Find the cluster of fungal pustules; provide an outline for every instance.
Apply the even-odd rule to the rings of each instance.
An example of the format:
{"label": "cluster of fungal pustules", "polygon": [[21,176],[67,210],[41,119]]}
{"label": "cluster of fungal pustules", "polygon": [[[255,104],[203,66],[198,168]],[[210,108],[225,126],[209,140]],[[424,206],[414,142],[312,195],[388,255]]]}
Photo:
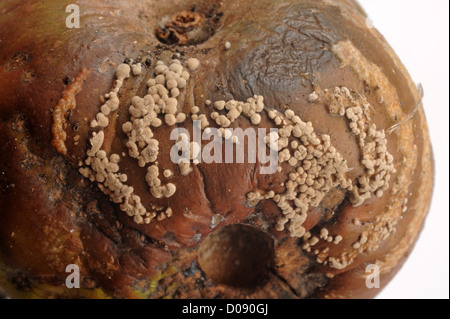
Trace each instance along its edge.
{"label": "cluster of fungal pustules", "polygon": [[[200,114],[199,106],[193,106],[188,114],[183,112],[178,100],[190,78],[190,73],[199,67],[200,61],[192,58],[186,61],[187,70],[177,58],[168,65],[158,60],[154,69],[154,77],[147,81],[147,93],[144,97],[134,96],[128,107],[130,119],[121,126],[127,137],[126,146],[130,157],[136,159],[138,165],[147,169],[145,179],[154,198],[172,197],[178,188],[173,183],[161,184],[160,173],[167,178],[175,175],[173,171],[159,167],[164,160],[158,161],[160,143],[154,136],[154,131],[163,125],[171,127],[181,124],[188,119],[199,121],[202,129],[208,130],[211,121],[218,126],[220,136],[239,144],[237,137],[227,130],[240,116],[246,117],[254,126],[260,125],[263,115],[271,119],[278,130],[267,134],[265,141],[270,149],[275,141],[278,156],[278,173],[282,171],[282,164],[287,162],[289,169],[283,192],[255,190],[245,195],[249,204],[255,206],[262,200],[273,200],[282,211],[275,228],[279,231],[288,230],[293,237],[303,237],[305,250],[310,251],[321,240],[338,245],[343,239],[340,235],[332,236],[323,228],[318,238],[313,236],[302,226],[307,219],[309,207],[317,207],[330,190],[338,187],[351,193],[351,203],[357,207],[374,194],[380,198],[389,186],[389,180],[394,172],[393,157],[387,152],[385,132],[377,130],[370,117],[370,106],[363,96],[344,87],[327,90],[316,88],[309,98],[310,102],[326,105],[330,113],[345,118],[360,147],[361,161],[366,173],[354,183],[346,176],[349,169],[346,161],[331,143],[330,135],[316,133],[311,122],[305,122],[289,108],[283,112],[265,106],[263,96],[254,96],[245,101],[205,101],[205,106],[212,106],[210,114]],[[107,155],[102,148],[105,137],[104,131],[110,124],[109,118],[119,107],[118,93],[125,80],[133,74],[140,75],[141,65],[122,64],[117,67],[115,88],[105,96],[106,100],[90,124],[94,131],[90,139],[91,147],[80,171],[83,176],[98,184],[99,188],[138,224],[149,223],[154,219],[162,220],[172,215],[171,207],[144,207],[131,185],[127,184],[127,176],[120,172],[120,159],[126,153]],[[190,141],[187,136],[181,134],[175,144],[180,149],[190,149],[189,160],[180,160],[178,166],[180,175],[187,176],[192,170],[191,166],[200,164],[195,160],[202,146]],[[340,265],[335,261],[336,268]]]}
{"label": "cluster of fungal pustules", "polygon": [[[128,156],[136,159],[139,166],[148,168],[145,178],[149,186],[149,190],[155,198],[172,197],[176,191],[176,187],[173,183],[161,184],[160,169],[158,161],[159,141],[154,138],[153,130],[163,125],[171,127],[184,122],[187,118],[187,114],[179,110],[178,97],[185,88],[190,77],[189,71],[194,71],[201,64],[197,59],[191,58],[186,61],[188,71],[182,66],[180,61],[174,58],[169,66],[162,61],[157,62],[154,70],[155,76],[147,82],[148,90],[144,97],[134,96],[129,107],[130,119],[122,125],[122,129],[128,138],[126,145],[128,149]],[[91,148],[87,152],[87,159],[79,170],[82,175],[93,182],[97,182],[100,189],[109,196],[114,203],[120,204],[120,209],[128,214],[137,224],[150,223],[153,219],[162,220],[172,215],[172,208],[152,207],[150,211],[142,205],[141,199],[134,191],[133,187],[127,184],[127,175],[120,172],[120,158],[125,154],[112,154],[108,157],[106,153],[102,148],[105,137],[104,131],[110,124],[109,117],[119,109],[118,93],[125,80],[130,77],[131,73],[136,76],[141,73],[141,64],[130,65],[125,63],[118,66],[116,70],[116,83],[112,91],[105,95],[106,101],[89,125],[95,130],[90,139]],[[242,114],[247,116],[255,126],[261,122],[261,113],[264,109],[263,98],[258,95],[244,102],[230,101],[219,101],[213,104],[218,111],[227,109],[228,113],[224,115],[214,112],[210,114],[210,118],[220,127],[219,134],[226,139],[232,138],[234,143],[238,142],[235,136],[231,136],[229,131],[224,131]],[[200,146],[195,142],[189,142],[188,138],[182,134],[176,143],[182,150],[185,142],[190,144],[186,147],[190,150],[189,158],[195,166],[199,163],[194,160],[200,151]],[[190,119],[200,121],[202,129],[207,129],[210,123],[205,114],[199,114],[199,106],[194,106],[191,110]],[[178,164],[181,175],[186,176],[192,171],[190,160],[181,160]],[[172,176],[173,172],[169,169],[163,170],[163,174],[166,178]],[[211,101],[204,101],[208,106]]]}
{"label": "cluster of fungal pustules", "polygon": [[[159,151],[159,142],[154,137],[152,130],[163,125],[162,116],[166,125],[173,126],[186,120],[186,114],[178,111],[178,97],[181,90],[185,88],[190,76],[178,60],[173,60],[170,66],[166,66],[163,61],[158,61],[155,68],[155,77],[147,81],[148,93],[144,97],[134,96],[129,107],[130,120],[122,125],[122,130],[128,136],[127,147],[129,156],[136,159],[139,167],[147,167],[147,173],[145,178],[149,186],[149,190],[155,198],[170,197],[175,193],[176,187],[172,182],[162,186],[159,176],[159,166],[156,165]],[[140,64],[129,65],[124,63],[119,65],[116,70],[116,83],[114,89],[104,96],[107,100],[101,107],[95,118],[91,123],[91,128],[98,130],[93,132],[90,141],[91,147],[87,153],[88,158],[84,162],[85,166],[80,168],[80,173],[87,178],[98,183],[99,188],[110,197],[113,202],[119,204],[122,211],[126,212],[138,224],[149,223],[155,218],[160,221],[173,215],[170,207],[165,208],[154,206],[149,210],[141,204],[141,199],[134,191],[133,187],[126,184],[128,175],[120,173],[120,154],[111,154],[108,159],[105,151],[101,149],[104,141],[104,130],[110,124],[109,117],[119,108],[119,100],[117,95],[125,79],[129,78],[132,72],[135,76],[140,75],[142,68]],[[199,61],[195,59],[188,60],[188,66],[193,70],[198,67]],[[174,173],[166,169],[163,174],[167,178]]]}
{"label": "cluster of fungal pustules", "polygon": [[337,114],[346,118],[349,123],[349,127],[358,140],[361,157],[361,164],[365,167],[366,174],[362,176],[358,179],[359,186],[352,188],[352,194],[351,201],[354,206],[359,206],[373,194],[380,198],[389,187],[389,183],[391,176],[395,171],[393,160],[393,156],[387,151],[387,141],[384,130],[378,131],[376,125],[371,121],[370,112],[371,106],[363,96],[358,93],[352,94],[348,88],[344,87],[340,88],[336,87],[331,91],[327,89],[323,91],[319,89],[310,95],[311,102],[318,102],[328,106],[330,114]]}
{"label": "cluster of fungal pustules", "polygon": [[284,215],[278,220],[277,230],[282,231],[286,226],[293,237],[301,237],[307,234],[303,224],[306,220],[309,207],[317,207],[328,192],[332,189],[338,187],[351,193],[350,200],[354,206],[359,206],[374,194],[380,198],[387,189],[391,175],[395,171],[392,155],[387,152],[387,142],[384,131],[378,131],[375,124],[371,123],[370,116],[370,106],[364,98],[356,93],[354,97],[347,88],[343,87],[331,91],[318,89],[309,96],[310,101],[327,105],[330,113],[342,116],[348,120],[350,129],[358,140],[361,154],[361,162],[365,168],[366,174],[360,177],[357,184],[353,184],[351,180],[346,178],[346,173],[350,170],[347,163],[331,144],[329,135],[324,134],[320,135],[316,134],[311,122],[305,123],[291,110],[286,110],[283,114],[277,111],[268,111],[268,115],[279,129],[276,137],[278,141],[279,163],[288,162],[293,171],[289,173],[289,178],[284,184],[286,191],[279,194],[270,191],[266,193],[262,191],[250,192],[247,197],[253,206],[263,199],[271,199],[275,201]]}

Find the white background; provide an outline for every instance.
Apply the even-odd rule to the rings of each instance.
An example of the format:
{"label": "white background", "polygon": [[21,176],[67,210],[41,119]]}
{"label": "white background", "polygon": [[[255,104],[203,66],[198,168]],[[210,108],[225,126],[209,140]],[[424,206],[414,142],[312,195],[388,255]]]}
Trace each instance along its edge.
{"label": "white background", "polygon": [[430,129],[431,137],[435,160],[436,179],[431,209],[426,221],[425,227],[414,250],[398,274],[379,295],[378,298],[401,299],[449,299],[449,293],[449,0],[359,0],[374,25],[383,35],[403,62],[415,82],[422,83],[424,90],[424,107]]}

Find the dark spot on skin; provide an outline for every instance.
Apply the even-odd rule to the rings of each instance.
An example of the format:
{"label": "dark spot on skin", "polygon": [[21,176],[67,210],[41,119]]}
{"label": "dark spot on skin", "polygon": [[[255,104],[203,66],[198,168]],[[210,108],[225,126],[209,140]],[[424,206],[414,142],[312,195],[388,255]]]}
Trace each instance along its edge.
{"label": "dark spot on skin", "polygon": [[25,71],[23,75],[22,81],[26,83],[32,82],[36,77],[35,73],[30,71]]}
{"label": "dark spot on skin", "polygon": [[166,19],[156,30],[156,36],[161,43],[172,45],[192,45],[199,44],[204,42],[214,35],[215,31],[218,27],[218,23],[221,16],[216,14],[217,6],[213,4],[212,8],[206,12],[203,10],[184,10],[173,15],[168,20]]}
{"label": "dark spot on skin", "polygon": [[371,93],[370,86],[367,82],[364,81],[364,92],[366,96],[370,94]]}
{"label": "dark spot on skin", "polygon": [[168,232],[163,236],[163,240],[168,242],[175,241],[176,239],[176,237],[174,233],[172,232]]}
{"label": "dark spot on skin", "polygon": [[67,76],[65,76],[64,80],[63,78],[63,83],[67,85],[69,85],[71,82],[70,78]]}
{"label": "dark spot on skin", "polygon": [[26,116],[22,114],[18,114],[20,115],[17,115],[12,123],[12,129],[18,133],[22,133],[25,131],[26,117]]}
{"label": "dark spot on skin", "polygon": [[211,49],[209,48],[203,48],[205,49],[201,49],[201,53],[204,54],[208,54]]}
{"label": "dark spot on skin", "polygon": [[183,271],[183,275],[186,277],[191,277],[195,275],[199,270],[199,269],[194,261],[193,261],[190,266],[191,267]]}
{"label": "dark spot on skin", "polygon": [[207,15],[207,18],[211,18],[214,14],[216,10],[216,4],[213,4],[211,7],[210,13]]}
{"label": "dark spot on skin", "polygon": [[28,53],[23,51],[19,51],[12,56],[8,63],[6,67],[6,72],[10,72],[17,69],[22,67],[31,61],[32,57],[32,55]]}
{"label": "dark spot on skin", "polygon": [[79,123],[74,123],[73,127],[73,131],[77,132],[79,129]]}
{"label": "dark spot on skin", "polygon": [[199,278],[197,279],[196,279],[194,288],[195,287],[197,289],[202,289],[204,286],[204,278]]}
{"label": "dark spot on skin", "polygon": [[92,278],[84,277],[82,279],[83,287],[86,288],[92,289],[96,287],[96,283]]}
{"label": "dark spot on skin", "polygon": [[22,291],[30,291],[31,289],[31,285],[29,280],[27,276],[23,273],[15,273],[17,274],[10,275],[9,281],[14,285],[17,290]]}
{"label": "dark spot on skin", "polygon": [[46,175],[44,174],[39,174],[38,177],[38,181],[44,184],[48,183],[48,179]]}

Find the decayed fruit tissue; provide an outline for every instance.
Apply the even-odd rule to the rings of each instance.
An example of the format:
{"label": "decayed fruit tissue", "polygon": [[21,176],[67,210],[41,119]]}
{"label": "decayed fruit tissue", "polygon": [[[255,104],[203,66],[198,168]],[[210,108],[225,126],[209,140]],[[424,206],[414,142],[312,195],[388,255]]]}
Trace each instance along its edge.
{"label": "decayed fruit tissue", "polygon": [[372,298],[380,291],[369,287],[370,266],[378,271],[381,287],[391,280],[403,264],[414,245],[428,211],[433,181],[433,160],[421,92],[382,35],[366,23],[367,15],[354,0],[231,0],[103,1],[97,0],[57,1],[15,1],[0,2],[0,289],[11,298]]}

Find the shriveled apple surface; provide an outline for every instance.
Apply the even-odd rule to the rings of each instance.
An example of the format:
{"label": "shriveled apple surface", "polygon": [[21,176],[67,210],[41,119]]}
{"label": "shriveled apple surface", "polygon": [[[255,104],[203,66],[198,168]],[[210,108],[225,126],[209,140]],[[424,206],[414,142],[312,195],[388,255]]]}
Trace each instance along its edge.
{"label": "shriveled apple surface", "polygon": [[[66,28],[66,1],[2,1],[0,5],[0,204],[0,285],[11,297],[166,298],[369,298],[379,291],[366,288],[366,266],[373,263],[380,268],[382,287],[394,276],[412,249],[427,212],[431,194],[433,163],[426,122],[420,101],[422,97],[398,58],[375,29],[367,27],[364,13],[354,1],[240,1],[79,1],[72,1],[80,7],[80,28]],[[192,163],[185,175],[179,165],[170,161],[171,131],[176,125],[192,131],[193,115],[203,115],[212,127],[279,128],[279,151],[288,150],[279,161],[280,171],[267,175],[260,174],[261,163],[210,164]],[[123,125],[142,115],[130,115],[130,105],[146,96],[158,79],[157,67],[164,64],[174,70],[182,68],[176,82],[166,95],[177,100],[176,124],[153,95],[153,110],[161,120],[151,123],[152,138],[158,141],[159,183],[176,187],[160,189],[148,175],[151,163],[139,163],[130,150],[131,132]],[[139,200],[129,209],[110,193],[92,163],[104,155],[114,164],[113,155],[119,155],[120,172]],[[81,289],[66,289],[66,266],[74,263],[80,267]],[[119,106],[98,117],[116,86]],[[142,70],[121,79],[120,66],[141,64]],[[101,135],[101,153],[89,154],[97,141]],[[238,118],[231,115],[232,105],[241,105]],[[134,215],[141,204],[144,209],[142,220]],[[214,119],[214,111],[233,123]],[[200,62],[196,68],[189,66],[189,58]],[[159,84],[169,88],[168,79]]]}

